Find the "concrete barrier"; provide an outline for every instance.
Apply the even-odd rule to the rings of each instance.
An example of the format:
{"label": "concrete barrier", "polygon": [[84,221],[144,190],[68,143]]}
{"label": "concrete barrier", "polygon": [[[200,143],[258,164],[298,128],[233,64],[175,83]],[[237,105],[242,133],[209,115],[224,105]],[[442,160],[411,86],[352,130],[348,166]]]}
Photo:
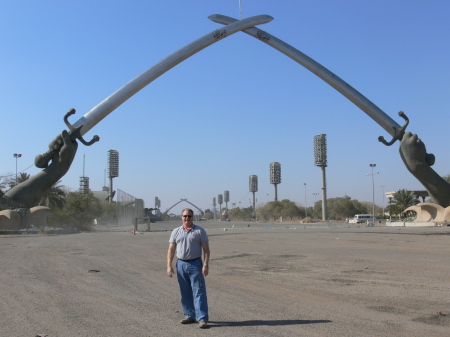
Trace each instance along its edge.
{"label": "concrete barrier", "polygon": [[386,222],[386,227],[436,227],[437,225],[436,223],[432,222]]}

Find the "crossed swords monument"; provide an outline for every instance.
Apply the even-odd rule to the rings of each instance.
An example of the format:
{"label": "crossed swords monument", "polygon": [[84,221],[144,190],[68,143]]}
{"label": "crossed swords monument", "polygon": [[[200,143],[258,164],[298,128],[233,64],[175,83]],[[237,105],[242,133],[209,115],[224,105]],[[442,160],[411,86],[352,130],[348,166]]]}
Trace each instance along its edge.
{"label": "crossed swords monument", "polygon": [[400,141],[400,154],[407,168],[424,186],[437,204],[443,207],[450,206],[450,185],[431,168],[435,160],[433,155],[427,153],[424,145],[417,136],[405,131],[409,121],[407,117],[402,111],[399,114],[406,122],[401,126],[367,98],[339,77],[317,62],[285,42],[256,27],[274,20],[270,15],[261,15],[239,20],[222,15],[209,15],[209,19],[224,26],[198,39],[165,58],[133,79],[101,102],[73,124],[69,123],[68,118],[76,112],[72,108],[64,117],[64,121],[69,130],[65,130],[49,144],[49,150],[45,153],[35,157],[35,166],[44,169],[24,182],[14,187],[5,193],[6,200],[13,206],[30,208],[37,205],[42,194],[53,186],[63,176],[67,173],[74,158],[78,145],[77,140],[83,144],[89,146],[100,140],[99,136],[95,136],[88,142],[82,137],[104,118],[139,91],[163,74],[191,56],[211,45],[237,32],[241,31],[276,49],[304,67],[323,80],[351,101],[393,137],[388,143],[381,135],[378,140],[388,146]]}

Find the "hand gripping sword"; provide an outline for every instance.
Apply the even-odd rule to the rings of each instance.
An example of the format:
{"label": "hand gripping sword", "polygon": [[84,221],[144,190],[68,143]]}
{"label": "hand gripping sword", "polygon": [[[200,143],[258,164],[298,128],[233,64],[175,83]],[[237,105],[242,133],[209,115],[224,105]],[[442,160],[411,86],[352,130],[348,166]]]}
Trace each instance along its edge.
{"label": "hand gripping sword", "polygon": [[[406,121],[402,127],[378,107],[363,95],[343,80],[323,66],[314,60],[290,45],[268,33],[255,27],[250,27],[241,31],[247,34],[254,37],[279,51],[292,59],[310,71],[330,85],[357,106],[382,127],[394,138],[388,143],[383,136],[378,137],[379,141],[388,146],[394,144],[396,140],[402,140],[404,134],[409,121],[408,117],[401,110],[398,114]],[[223,24],[227,25],[237,21],[236,19],[226,16],[217,14],[209,16],[209,19],[217,23]],[[426,154],[426,162],[431,166],[435,163],[435,158],[433,154]]]}
{"label": "hand gripping sword", "polygon": [[[139,91],[163,74],[191,56],[218,41],[237,32],[254,26],[267,23],[273,20],[273,17],[266,15],[261,15],[235,21],[200,38],[173,53],[133,79],[101,102],[72,125],[68,121],[68,117],[76,112],[73,108],[64,116],[64,120],[69,129],[69,134],[72,141],[79,140],[84,144],[89,146],[99,140],[99,136],[94,136],[90,142],[86,142],[82,136],[123,103]],[[47,167],[49,162],[60,149],[63,144],[50,149],[46,153],[39,155],[35,158],[35,165],[39,168],[43,168]]]}

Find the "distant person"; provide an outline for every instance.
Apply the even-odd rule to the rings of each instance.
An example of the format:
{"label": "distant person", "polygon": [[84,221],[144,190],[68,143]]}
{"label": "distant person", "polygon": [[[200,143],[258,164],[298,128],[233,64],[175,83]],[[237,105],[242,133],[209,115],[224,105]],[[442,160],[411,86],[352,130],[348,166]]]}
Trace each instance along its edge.
{"label": "distant person", "polygon": [[[176,266],[177,272],[177,277],[181,294],[181,301],[183,312],[186,317],[179,322],[182,324],[187,324],[199,322],[199,327],[204,329],[207,328],[208,316],[208,307],[205,278],[208,274],[209,267],[208,265],[210,257],[209,240],[205,230],[201,227],[193,224],[193,210],[187,208],[182,211],[182,226],[175,228],[172,233],[169,240],[169,247],[167,257],[167,273],[171,278],[174,273],[172,266],[173,260],[176,252],[177,260]],[[202,261],[202,252],[203,250],[204,261]]]}

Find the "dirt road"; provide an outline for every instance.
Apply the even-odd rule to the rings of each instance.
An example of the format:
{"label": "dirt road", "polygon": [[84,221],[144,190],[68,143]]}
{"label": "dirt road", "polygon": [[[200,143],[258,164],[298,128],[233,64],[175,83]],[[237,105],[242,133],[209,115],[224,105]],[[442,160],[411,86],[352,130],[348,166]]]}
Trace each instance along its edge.
{"label": "dirt road", "polygon": [[29,235],[0,237],[0,279],[2,298],[0,305],[0,336],[21,337],[42,335],[50,337],[99,336],[387,336],[448,336],[450,329],[450,227],[404,228],[327,226],[307,228],[302,225],[253,225],[205,222],[197,223],[207,229],[212,256],[207,284],[211,320],[209,329],[201,331],[196,324],[182,325],[178,323],[182,315],[176,278],[166,276],[166,256],[170,232],[178,223],[152,224],[153,232],[131,235],[131,228],[104,229],[97,232],[66,235]]}

